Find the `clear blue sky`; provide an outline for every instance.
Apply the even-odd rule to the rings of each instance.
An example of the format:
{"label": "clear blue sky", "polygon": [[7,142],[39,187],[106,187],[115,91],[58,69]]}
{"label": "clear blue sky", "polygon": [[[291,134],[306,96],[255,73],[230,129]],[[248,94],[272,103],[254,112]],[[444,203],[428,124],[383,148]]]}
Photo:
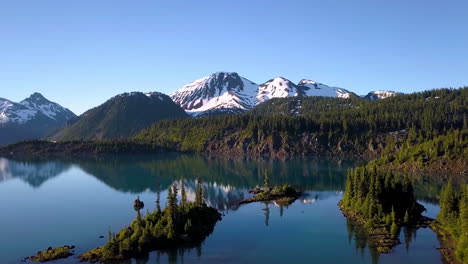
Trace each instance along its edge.
{"label": "clear blue sky", "polygon": [[367,1],[272,1],[241,0],[231,1],[155,1],[82,0],[76,1],[54,0],[6,0],[0,2],[0,96],[17,102],[36,91],[79,114],[91,107],[97,106],[118,93],[129,91],[156,91],[170,93],[193,80],[217,71],[234,71],[255,82],[260,83],[277,76],[283,76],[295,82],[305,78],[364,94],[371,90],[388,89],[403,92],[410,92],[442,87],[459,87],[468,84],[468,1],[421,1],[417,0]]}

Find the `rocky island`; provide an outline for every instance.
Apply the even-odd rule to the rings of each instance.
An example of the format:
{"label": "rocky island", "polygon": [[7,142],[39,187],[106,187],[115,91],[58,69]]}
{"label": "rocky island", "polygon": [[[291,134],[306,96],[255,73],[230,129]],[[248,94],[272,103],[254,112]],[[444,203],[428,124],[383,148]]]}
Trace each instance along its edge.
{"label": "rocky island", "polygon": [[44,250],[45,251],[40,251],[34,256],[27,257],[25,260],[28,259],[34,262],[45,262],[59,259],[66,258],[73,255],[73,249],[76,247],[74,246],[64,245],[66,246],[54,248],[50,247]]}
{"label": "rocky island", "polygon": [[221,214],[215,209],[206,205],[200,179],[198,179],[197,184],[196,196],[194,202],[188,202],[183,182],[181,186],[181,200],[179,204],[177,200],[178,187],[174,185],[168,189],[167,205],[162,211],[159,202],[159,190],[156,204],[156,208],[154,212],[149,212],[143,217],[140,212],[144,205],[138,198],[135,202],[134,207],[137,212],[136,219],[128,226],[116,233],[109,232],[108,237],[108,241],[104,246],[96,248],[81,255],[79,260],[93,263],[98,262],[104,263],[116,260],[123,260],[142,255],[154,250],[160,250],[183,247],[191,247],[201,242],[212,232],[217,221],[221,221]]}
{"label": "rocky island", "polygon": [[267,172],[265,173],[264,184],[263,188],[256,187],[248,192],[254,194],[254,196],[244,200],[238,202],[238,204],[245,204],[255,202],[275,201],[278,205],[288,205],[293,203],[302,193],[294,188],[288,184],[279,185],[279,186],[270,187],[269,181]]}

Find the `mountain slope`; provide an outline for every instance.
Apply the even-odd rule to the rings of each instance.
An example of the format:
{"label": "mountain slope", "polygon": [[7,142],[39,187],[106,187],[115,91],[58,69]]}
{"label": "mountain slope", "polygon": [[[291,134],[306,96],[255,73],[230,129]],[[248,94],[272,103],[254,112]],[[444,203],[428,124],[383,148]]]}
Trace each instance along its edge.
{"label": "mountain slope", "polygon": [[35,139],[43,137],[66,124],[71,119],[75,118],[77,116],[69,110],[55,103],[48,100],[38,93],[34,93],[28,98],[18,103],[6,99],[0,98],[0,145],[7,144],[26,139]]}
{"label": "mountain slope", "polygon": [[207,77],[199,79],[183,87],[170,95],[170,96],[175,103],[182,107],[185,111],[193,116],[199,116],[208,112],[213,113],[235,113],[242,112],[249,109],[255,102],[255,97],[258,85],[240,76],[236,73],[217,72]]}
{"label": "mountain slope", "polygon": [[155,92],[146,94],[139,92],[133,92],[131,93],[124,93],[116,96],[110,99],[103,104],[87,111],[80,116],[74,123],[55,134],[52,138],[59,140],[84,139],[100,139],[121,138],[128,137],[138,132],[142,129],[162,119],[181,118],[187,117],[187,114],[166,95]]}
{"label": "mountain slope", "polygon": [[324,84],[315,82],[310,80],[302,79],[298,84],[301,88],[303,97],[304,96],[317,96],[332,97],[345,98],[349,98],[352,93],[344,89],[335,87],[331,87]]}
{"label": "mountain slope", "polygon": [[319,96],[348,98],[352,93],[344,89],[332,87],[319,83],[308,80],[301,80],[298,85],[283,77],[277,77],[259,85],[248,80],[240,76],[236,73],[218,72],[207,77],[199,79],[183,87],[170,95],[172,99],[188,113],[193,116],[211,115],[222,113],[241,113],[251,109],[257,105],[273,98],[298,97],[309,96]]}
{"label": "mountain slope", "polygon": [[301,90],[293,83],[289,80],[282,77],[277,77],[264,83],[259,86],[258,91],[256,98],[257,98],[256,105],[272,98],[282,98],[287,97],[298,96],[302,95]]}

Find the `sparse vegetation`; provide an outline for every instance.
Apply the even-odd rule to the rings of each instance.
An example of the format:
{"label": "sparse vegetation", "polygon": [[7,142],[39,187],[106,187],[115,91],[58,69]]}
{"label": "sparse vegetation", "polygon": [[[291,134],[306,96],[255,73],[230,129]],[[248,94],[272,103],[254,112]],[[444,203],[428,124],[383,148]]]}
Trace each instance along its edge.
{"label": "sparse vegetation", "polygon": [[54,248],[50,247],[43,251],[38,251],[37,255],[28,257],[28,259],[29,259],[35,262],[45,262],[58,259],[65,258],[66,258],[73,255],[73,249],[76,247],[72,246],[70,246],[64,245],[66,246]]}

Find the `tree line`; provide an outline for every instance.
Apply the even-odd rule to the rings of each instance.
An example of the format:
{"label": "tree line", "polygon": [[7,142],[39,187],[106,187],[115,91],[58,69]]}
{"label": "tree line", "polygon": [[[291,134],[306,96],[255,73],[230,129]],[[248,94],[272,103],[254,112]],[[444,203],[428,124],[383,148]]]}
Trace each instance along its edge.
{"label": "tree line", "polygon": [[[370,101],[355,97],[346,99],[342,98],[310,97],[271,99],[258,106],[253,110],[244,114],[236,115],[209,116],[200,118],[169,120],[160,121],[137,135],[136,139],[153,143],[159,146],[185,151],[204,151],[208,143],[214,141],[225,145],[229,144],[229,139],[235,138],[254,146],[266,141],[274,135],[280,135],[285,138],[299,139],[306,134],[312,134],[314,140],[323,145],[335,145],[345,143],[353,146],[356,152],[361,152],[366,149],[370,139],[380,134],[404,130],[407,135],[411,129],[419,140],[430,140],[451,130],[468,128],[468,87],[459,89],[442,89],[404,95],[400,95],[382,100]],[[299,111],[291,111],[299,106]]]}

